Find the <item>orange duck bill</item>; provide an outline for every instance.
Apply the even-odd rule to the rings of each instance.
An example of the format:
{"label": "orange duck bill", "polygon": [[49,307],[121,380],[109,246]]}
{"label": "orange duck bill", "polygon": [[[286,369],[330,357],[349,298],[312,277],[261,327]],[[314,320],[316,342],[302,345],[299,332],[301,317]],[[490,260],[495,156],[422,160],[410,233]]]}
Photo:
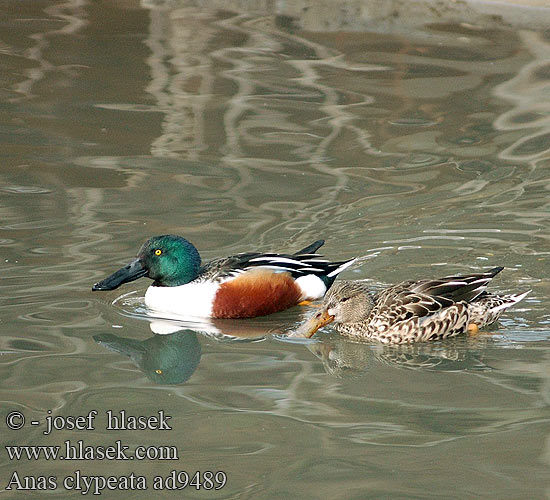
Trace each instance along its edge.
{"label": "orange duck bill", "polygon": [[295,331],[294,336],[302,336],[308,338],[312,337],[317,331],[319,329],[324,326],[329,324],[334,321],[334,317],[328,313],[327,309],[322,309],[305,322]]}

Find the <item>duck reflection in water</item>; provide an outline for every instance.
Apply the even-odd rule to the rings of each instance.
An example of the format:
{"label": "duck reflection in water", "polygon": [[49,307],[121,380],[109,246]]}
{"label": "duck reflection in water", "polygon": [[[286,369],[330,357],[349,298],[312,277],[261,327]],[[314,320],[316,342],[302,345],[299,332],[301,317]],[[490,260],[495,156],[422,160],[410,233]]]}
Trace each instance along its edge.
{"label": "duck reflection in water", "polygon": [[165,385],[181,384],[187,381],[197,369],[201,358],[201,346],[195,331],[176,326],[163,324],[156,322],[151,324],[151,328],[155,334],[151,337],[142,341],[131,338],[127,338],[111,334],[101,334],[93,337],[96,342],[110,350],[128,356],[133,362],[149,379],[158,384]]}
{"label": "duck reflection in water", "polygon": [[150,326],[153,336],[145,340],[139,340],[111,334],[100,334],[93,337],[96,343],[110,350],[128,356],[139,369],[151,380],[158,384],[165,385],[181,384],[187,381],[197,369],[201,359],[201,347],[198,334],[208,337],[220,342],[252,342],[265,339],[271,332],[273,325],[268,321],[254,320],[249,323],[244,320],[215,320],[200,322],[185,321],[167,318],[150,320]]}
{"label": "duck reflection in water", "polygon": [[369,369],[377,363],[398,368],[418,370],[451,372],[470,371],[488,371],[492,369],[480,359],[480,352],[477,340],[465,339],[450,339],[438,344],[424,344],[386,345],[351,341],[345,338],[330,335],[317,338],[317,342],[306,344],[307,348],[322,361],[326,373],[338,378],[356,378],[365,375]]}

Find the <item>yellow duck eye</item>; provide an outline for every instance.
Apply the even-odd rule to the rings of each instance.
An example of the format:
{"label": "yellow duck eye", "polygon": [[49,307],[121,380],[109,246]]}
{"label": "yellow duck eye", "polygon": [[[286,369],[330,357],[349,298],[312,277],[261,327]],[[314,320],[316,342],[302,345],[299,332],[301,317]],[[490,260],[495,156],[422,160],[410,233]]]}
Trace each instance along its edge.
{"label": "yellow duck eye", "polygon": [[162,254],[162,250],[160,249],[156,249],[154,253],[156,254],[154,255],[160,256]]}

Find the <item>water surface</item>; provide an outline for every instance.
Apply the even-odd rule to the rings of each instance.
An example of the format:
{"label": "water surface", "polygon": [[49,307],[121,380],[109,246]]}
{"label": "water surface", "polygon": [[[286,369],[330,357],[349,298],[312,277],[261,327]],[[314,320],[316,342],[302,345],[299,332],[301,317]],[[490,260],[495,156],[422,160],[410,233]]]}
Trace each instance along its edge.
{"label": "water surface", "polygon": [[[79,469],[89,475],[145,475],[150,480],[173,470],[226,472],[228,485],[215,493],[185,489],[185,498],[301,499],[548,498],[550,483],[550,335],[548,330],[550,205],[550,41],[547,33],[443,24],[382,32],[300,30],[287,18],[251,16],[213,9],[140,7],[133,3],[39,1],[6,3],[1,40],[0,254],[2,267],[0,359],[3,445],[59,445],[68,439],[99,447],[119,439],[128,445],[178,445],[180,461],[9,461],[3,447],[0,456],[0,498],[81,498],[80,491],[16,492],[4,489],[14,469],[22,475],[56,475],[59,480]],[[215,329],[178,321],[179,332],[163,336],[172,326],[148,318],[141,299],[147,284],[141,280],[109,293],[91,293],[91,285],[128,261],[147,237],[164,233],[183,234],[197,245],[204,259],[250,250],[296,250],[321,237],[326,239],[324,254],[333,259],[368,256],[363,265],[344,274],[380,286],[398,281],[506,266],[493,285],[502,291],[533,292],[487,334],[435,344],[389,348],[341,340],[329,327],[313,341],[287,340],[281,332],[298,324],[309,311],[302,308],[255,320],[218,322]],[[172,431],[106,431],[106,410],[137,415],[171,414]],[[95,430],[43,432],[28,423],[48,415],[85,415],[94,408],[99,413]],[[5,413],[22,411],[29,421],[22,431],[5,429]],[[172,498],[183,493],[150,490],[132,493],[132,498]],[[108,491],[105,498],[128,498],[128,491]]]}

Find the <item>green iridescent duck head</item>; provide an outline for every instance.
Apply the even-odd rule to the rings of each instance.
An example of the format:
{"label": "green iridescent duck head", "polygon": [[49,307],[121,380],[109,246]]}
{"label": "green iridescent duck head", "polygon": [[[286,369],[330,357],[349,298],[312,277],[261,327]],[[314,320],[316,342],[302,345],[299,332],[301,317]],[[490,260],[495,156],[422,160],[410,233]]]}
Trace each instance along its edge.
{"label": "green iridescent duck head", "polygon": [[153,280],[155,286],[178,286],[188,283],[197,277],[200,271],[201,261],[198,251],[189,241],[182,237],[174,235],[163,235],[153,237],[146,242],[141,248],[136,259],[103,280],[93,285],[92,290],[97,291],[113,290],[121,285],[145,276]]}

